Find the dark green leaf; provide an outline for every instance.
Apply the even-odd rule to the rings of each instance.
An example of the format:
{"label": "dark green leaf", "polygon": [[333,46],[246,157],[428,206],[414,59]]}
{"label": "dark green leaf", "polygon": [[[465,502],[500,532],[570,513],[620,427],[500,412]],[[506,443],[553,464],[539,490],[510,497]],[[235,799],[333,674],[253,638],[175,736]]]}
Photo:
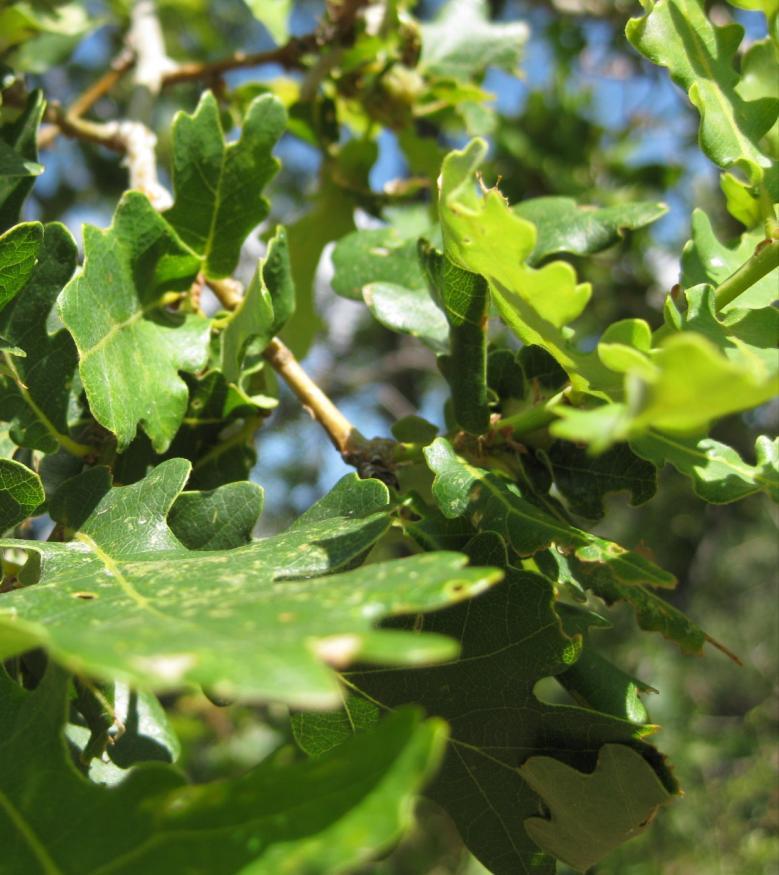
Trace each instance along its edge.
{"label": "dark green leaf", "polygon": [[43,239],[36,264],[24,288],[0,316],[0,334],[24,350],[25,356],[11,361],[4,352],[8,376],[0,379],[0,418],[11,421],[11,436],[19,445],[52,453],[61,445],[78,454],[78,448],[68,436],[68,415],[71,398],[71,388],[77,365],[77,352],[72,339],[66,330],[48,333],[47,321],[58,295],[75,270],[77,254],[76,242],[62,224],[52,223],[45,226]]}
{"label": "dark green leaf", "polygon": [[449,348],[449,327],[445,316],[432,299],[425,288],[411,288],[387,282],[374,282],[363,287],[363,297],[373,316],[381,324],[390,330],[416,337],[436,352],[446,352]]}
{"label": "dark green leaf", "polygon": [[[38,166],[37,137],[38,128],[45,108],[45,102],[41,91],[37,90],[30,93],[23,111],[13,122],[0,128],[0,138],[6,147],[16,154],[20,160],[33,167]],[[34,174],[21,175],[0,173],[0,232],[5,231],[18,221],[22,205],[34,184]]]}
{"label": "dark green leaf", "polygon": [[667,212],[667,207],[662,203],[638,202],[602,208],[587,206],[580,206],[571,198],[552,196],[525,200],[512,207],[515,213],[535,225],[537,233],[536,243],[528,262],[535,265],[553,254],[568,252],[577,255],[586,255],[598,252],[609,247],[623,237],[625,231],[643,227],[655,221]]}
{"label": "dark green leaf", "polygon": [[58,872],[70,875],[95,875],[108,869],[117,875],[160,875],[188,871],[196,875],[233,875],[239,870],[264,875],[298,875],[303,872],[344,873],[366,862],[397,840],[410,825],[413,799],[439,763],[447,734],[441,721],[421,721],[418,712],[406,709],[381,722],[375,729],[316,760],[294,763],[268,760],[236,779],[189,786],[179,771],[158,762],[136,768],[114,788],[89,783],[69,764],[60,733],[65,718],[66,682],[59,672],[51,670],[33,693],[25,692],[0,672],[0,772],[6,803],[0,811],[0,834],[4,871],[19,873]]}
{"label": "dark green leaf", "polygon": [[626,444],[619,444],[597,456],[589,455],[585,449],[570,442],[556,441],[549,447],[548,456],[555,481],[573,512],[591,519],[601,519],[604,513],[603,500],[607,494],[620,491],[629,491],[632,505],[640,505],[651,499],[656,491],[656,468],[634,454]]}
{"label": "dark green leaf", "polygon": [[0,311],[21,291],[27,283],[34,269],[43,237],[43,226],[39,223],[23,223],[16,226],[0,236]]}
{"label": "dark green leaf", "polygon": [[570,552],[583,563],[594,563],[605,577],[628,587],[640,584],[662,587],[672,587],[676,581],[673,576],[639,554],[628,550],[614,543],[568,524],[524,498],[515,484],[501,476],[469,464],[457,455],[445,439],[439,437],[424,451],[429,466],[436,476],[432,493],[445,516],[452,518],[466,515],[477,528],[499,533],[520,556],[532,555],[554,544],[563,552]]}
{"label": "dark green leaf", "polygon": [[43,488],[39,477],[25,465],[9,459],[0,459],[0,532],[3,532],[35,513],[45,500]]}
{"label": "dark green leaf", "polygon": [[278,170],[279,164],[272,156],[272,150],[287,124],[284,108],[276,98],[268,94],[256,98],[247,110],[240,137],[235,143],[225,144],[217,101],[210,92],[205,92],[194,114],[179,113],[174,122],[173,180],[176,201],[164,215],[184,241],[202,257],[205,274],[217,278],[228,276],[237,264],[241,246],[248,234],[267,216],[269,206],[261,191]]}
{"label": "dark green leaf", "polygon": [[341,296],[360,301],[365,286],[374,283],[387,283],[413,290],[426,288],[425,278],[417,258],[417,237],[409,238],[392,226],[386,228],[354,231],[341,239],[334,249],[332,258],[335,272],[332,282],[333,290]]}
{"label": "dark green leaf", "polygon": [[[552,586],[544,577],[507,567],[505,582],[473,601],[418,619],[416,628],[461,638],[461,659],[441,666],[412,670],[367,670],[348,675],[348,681],[371,699],[389,707],[408,700],[422,704],[429,713],[443,716],[451,725],[452,739],[441,771],[428,793],[451,814],[470,850],[496,875],[530,871],[548,875],[554,872],[554,860],[540,852],[524,830],[523,821],[538,812],[538,797],[523,779],[519,766],[535,753],[550,754],[575,768],[592,768],[598,748],[608,742],[637,742],[649,729],[603,714],[572,707],[545,705],[532,692],[539,679],[562,672],[576,660],[581,644],[565,635],[554,612]],[[470,547],[475,562],[505,563],[505,552],[494,534],[482,535]],[[614,826],[604,818],[602,828],[607,831]]]}
{"label": "dark green leaf", "polygon": [[263,489],[256,484],[246,480],[226,484],[214,490],[201,492],[183,492],[176,499],[168,515],[170,528],[181,543],[190,550],[225,550],[249,544],[253,530],[262,511],[263,501]]}
{"label": "dark green leaf", "polygon": [[482,434],[489,426],[489,410],[487,402],[487,335],[489,294],[486,281],[480,276],[462,269],[445,256],[421,240],[418,251],[430,285],[443,308],[449,327],[450,354],[440,358],[441,369],[450,386],[453,411],[457,424],[470,433]]}
{"label": "dark green leaf", "polygon": [[260,262],[242,300],[230,317],[221,335],[221,369],[227,381],[237,383],[240,377],[242,363],[247,347],[251,341],[256,340],[260,348],[264,348],[276,333],[281,330],[295,310],[295,291],[291,273],[285,229],[279,227],[269,242],[266,255]]}

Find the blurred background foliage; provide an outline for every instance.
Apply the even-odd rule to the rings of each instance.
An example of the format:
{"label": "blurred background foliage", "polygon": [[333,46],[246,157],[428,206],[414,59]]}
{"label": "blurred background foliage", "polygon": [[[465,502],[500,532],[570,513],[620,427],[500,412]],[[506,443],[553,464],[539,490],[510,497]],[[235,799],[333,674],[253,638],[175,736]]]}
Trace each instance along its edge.
{"label": "blurred background foliage", "polygon": [[[388,203],[415,204],[423,217],[441,155],[474,134],[488,135],[492,149],[488,175],[513,203],[532,196],[563,195],[602,206],[660,198],[670,205],[666,217],[597,257],[570,260],[595,289],[585,328],[596,338],[598,327],[621,317],[647,316],[657,324],[663,297],[675,282],[693,205],[705,208],[722,240],[738,230],[724,210],[715,174],[695,145],[696,122],[682,93],[632,51],[623,37],[624,22],[640,8],[627,0],[499,0],[488,5],[493,26],[530,28],[519,70],[513,71],[515,57],[486,71],[473,57],[473,89],[454,95],[442,69],[433,89],[423,90],[412,68],[419,45],[412,26],[401,45],[359,40],[324,84],[274,64],[230,71],[207,82],[183,82],[163,91],[154,111],[161,169],[170,167],[170,123],[176,109],[193,110],[203,84],[215,89],[229,129],[255,94],[270,89],[284,101],[294,122],[277,150],[284,166],[271,188],[272,213],[266,229],[280,222],[288,226],[303,305],[284,338],[301,354],[308,370],[364,434],[387,435],[391,421],[415,412],[440,425],[445,392],[431,353],[414,341],[383,330],[360,304],[336,297],[330,289],[329,243],[355,226],[368,227],[392,215]],[[743,659],[740,669],[712,650],[700,659],[683,657],[670,644],[637,634],[629,612],[612,609],[614,661],[659,689],[646,703],[686,794],[650,831],[592,870],[600,875],[773,875],[779,872],[779,673],[777,588],[777,513],[763,495],[721,508],[697,501],[683,477],[667,469],[655,499],[638,509],[615,497],[600,528],[623,544],[651,544],[661,564],[681,580],[672,600]],[[7,86],[12,68],[65,107],[101,75],[121,48],[129,11],[127,2],[30,3],[0,3],[0,61]],[[250,53],[270,51],[278,41],[312,32],[324,9],[318,1],[160,0],[158,6],[168,52],[175,61],[212,61],[238,50]],[[262,531],[278,531],[328,489],[347,470],[320,430],[281,387],[281,405],[258,435],[253,478],[267,489]],[[176,701],[175,724],[183,742],[185,767],[199,780],[238,772],[266,755],[293,756],[285,712],[273,708],[215,707],[202,696],[186,695]],[[127,179],[116,154],[60,136],[41,155],[44,170],[27,205],[27,218],[64,221],[80,240],[82,221],[106,226]],[[428,802],[420,804],[418,826],[399,848],[364,871],[384,875],[475,874],[483,870],[463,851],[455,831],[441,812]],[[750,458],[755,433],[776,430],[777,408],[768,406],[746,417],[733,417],[718,425],[718,436]],[[131,84],[123,81],[92,110],[96,120],[121,116]],[[751,34],[758,25],[755,14],[712,3],[712,16],[739,20]],[[264,247],[259,237],[247,245],[240,278],[247,279]],[[435,20],[443,4],[426,0],[411,10],[423,22]],[[353,98],[355,76],[370,96],[361,106]],[[317,305],[305,303],[307,285]]]}

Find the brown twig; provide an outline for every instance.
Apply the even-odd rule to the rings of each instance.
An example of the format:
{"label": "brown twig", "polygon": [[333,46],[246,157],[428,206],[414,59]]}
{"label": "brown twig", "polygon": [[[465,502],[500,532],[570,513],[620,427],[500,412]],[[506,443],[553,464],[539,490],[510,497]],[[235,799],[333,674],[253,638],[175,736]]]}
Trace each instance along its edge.
{"label": "brown twig", "polygon": [[[92,108],[94,104],[113,89],[135,62],[135,55],[129,48],[125,48],[112,62],[109,69],[94,83],[81,94],[64,113],[59,107],[52,112],[52,106],[47,113],[47,118],[52,124],[40,132],[38,139],[38,148],[43,149],[49,148],[60,133],[65,133],[62,123],[71,125],[71,131],[75,130],[78,120]],[[70,132],[69,136],[76,135]]]}
{"label": "brown twig", "polygon": [[221,304],[227,310],[233,310],[238,307],[242,299],[242,295],[241,284],[237,281],[230,278],[220,280],[212,279],[205,280],[207,284]]}
{"label": "brown twig", "polygon": [[308,375],[303,369],[291,351],[276,337],[268,345],[263,356],[283,378],[304,406],[323,427],[335,447],[347,461],[362,459],[371,443],[351,424],[331,400]]}
{"label": "brown twig", "polygon": [[265,52],[247,53],[239,51],[228,57],[212,62],[193,62],[180,64],[162,75],[161,83],[163,87],[194,80],[206,80],[216,78],[229,70],[261,66],[267,64],[276,63],[288,69],[305,69],[303,58],[305,54],[317,48],[317,40],[314,33],[306,36],[292,39],[283,46]]}

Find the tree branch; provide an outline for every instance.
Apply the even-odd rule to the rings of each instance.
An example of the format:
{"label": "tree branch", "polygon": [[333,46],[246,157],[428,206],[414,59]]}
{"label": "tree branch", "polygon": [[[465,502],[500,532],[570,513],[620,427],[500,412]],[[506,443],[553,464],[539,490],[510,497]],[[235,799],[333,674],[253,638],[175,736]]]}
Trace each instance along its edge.
{"label": "tree branch", "polygon": [[345,460],[359,463],[363,458],[371,443],[352,425],[330,399],[305,372],[291,351],[278,338],[274,338],[268,345],[264,353],[265,358],[282,377],[308,411],[324,428],[333,444]]}
{"label": "tree branch", "polygon": [[161,85],[165,87],[193,80],[206,80],[216,78],[231,70],[261,66],[267,64],[278,64],[287,69],[299,70],[306,69],[302,59],[304,55],[317,49],[317,38],[313,33],[299,38],[293,38],[283,46],[265,52],[249,53],[238,51],[228,57],[212,62],[198,62],[182,63],[167,71],[162,76]]}
{"label": "tree branch", "polygon": [[64,113],[48,111],[47,116],[55,115],[48,119],[53,123],[39,133],[38,146],[41,149],[49,148],[59,134],[64,132],[62,126],[62,119],[75,123],[92,108],[94,104],[113,89],[135,62],[135,53],[126,47],[112,62],[110,68],[94,83],[78,97]]}

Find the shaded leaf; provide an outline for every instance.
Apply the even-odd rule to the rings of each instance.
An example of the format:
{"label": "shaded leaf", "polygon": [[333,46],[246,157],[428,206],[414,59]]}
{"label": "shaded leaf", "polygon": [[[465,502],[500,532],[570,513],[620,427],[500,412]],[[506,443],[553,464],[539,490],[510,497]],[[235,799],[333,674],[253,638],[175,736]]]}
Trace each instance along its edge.
{"label": "shaded leaf", "polygon": [[489,410],[487,400],[487,338],[489,295],[486,282],[481,276],[462,269],[444,255],[422,241],[419,247],[420,258],[430,285],[443,308],[449,327],[449,353],[438,360],[450,387],[452,406],[455,420],[460,427],[473,434],[480,434],[487,430],[489,423]]}
{"label": "shaded leaf", "polygon": [[[5,657],[36,646],[46,647],[58,661],[100,677],[116,678],[158,689],[172,689],[187,683],[204,683],[220,696],[280,700],[303,707],[323,707],[341,702],[337,682],[323,661],[343,666],[355,658],[408,663],[452,657],[452,642],[435,638],[410,638],[372,627],[383,616],[435,609],[481,591],[501,576],[495,570],[463,569],[463,555],[437,552],[335,574],[361,556],[390,526],[387,510],[360,516],[330,517],[298,526],[286,533],[227,551],[189,551],[176,539],[165,518],[187,480],[190,464],[180,459],[158,465],[145,479],[131,486],[112,488],[106,469],[91,469],[64,486],[51,503],[51,515],[75,535],[71,543],[2,542],[40,557],[40,579],[1,597],[0,626],[4,633],[0,654]],[[353,483],[347,490],[359,494],[363,488]]]}
{"label": "shaded leaf", "polygon": [[752,465],[745,461],[736,450],[718,441],[708,438],[699,439],[671,436],[652,431],[631,441],[631,446],[636,453],[659,467],[667,463],[692,480],[695,493],[705,501],[718,504],[732,502],[759,491],[763,491],[779,502],[779,438],[772,440],[766,436],[758,437],[755,446],[757,463]]}
{"label": "shaded leaf", "polygon": [[596,564],[605,576],[629,586],[645,583],[653,586],[670,587],[675,583],[674,577],[645,558],[614,543],[568,524],[524,498],[515,484],[499,475],[469,464],[457,455],[445,439],[437,438],[424,452],[429,466],[436,476],[433,485],[433,493],[443,514],[451,518],[467,515],[476,528],[499,533],[520,556],[532,555],[555,544],[560,551],[573,553],[581,562]]}
{"label": "shaded leaf", "polygon": [[[608,742],[634,742],[647,734],[649,728],[575,707],[546,705],[532,691],[540,679],[563,671],[577,659],[581,643],[564,635],[554,611],[551,584],[545,578],[507,566],[504,582],[473,601],[419,619],[416,626],[424,631],[456,636],[462,641],[461,659],[439,666],[409,670],[362,671],[347,674],[348,682],[372,700],[390,708],[408,699],[422,704],[429,713],[443,716],[451,726],[452,737],[442,769],[427,793],[450,813],[468,847],[494,875],[531,871],[551,875],[554,871],[554,860],[540,852],[523,828],[523,821],[538,812],[538,797],[523,779],[519,766],[535,753],[543,752],[579,768],[593,768],[597,747]],[[505,563],[505,551],[494,534],[480,535],[468,548],[474,562]]]}
{"label": "shaded leaf", "polygon": [[37,474],[21,463],[8,459],[0,459],[0,533],[35,514],[46,499],[41,482]]}
{"label": "shaded leaf", "polygon": [[194,114],[178,113],[173,126],[173,174],[175,203],[164,215],[184,242],[201,256],[205,275],[215,278],[229,276],[237,264],[242,243],[250,232],[266,217],[269,207],[261,192],[278,170],[279,163],[272,155],[272,150],[285,128],[286,114],[282,104],[270,94],[261,95],[252,102],[245,114],[240,139],[226,145],[220,121],[218,103],[211,92],[204,92]]}
{"label": "shaded leaf", "polygon": [[624,236],[625,231],[641,228],[657,220],[667,212],[667,208],[663,203],[637,202],[607,207],[579,206],[572,198],[549,196],[522,201],[512,208],[515,213],[535,226],[537,234],[535,247],[528,259],[528,264],[536,264],[553,254],[565,252],[580,255],[586,255],[602,251],[615,243]]}
{"label": "shaded leaf", "polygon": [[210,491],[194,492],[182,492],[174,502],[168,516],[168,522],[173,533],[184,546],[191,550],[226,550],[245,545],[251,541],[252,533],[262,511],[264,494],[260,485],[242,480],[237,482],[229,483]]}
{"label": "shaded leaf", "polygon": [[604,516],[603,498],[611,492],[628,491],[633,506],[645,503],[654,496],[657,483],[656,468],[634,454],[626,444],[620,444],[594,457],[583,448],[569,442],[555,441],[547,452],[557,487],[566,499],[572,511],[590,519],[600,519]]}
{"label": "shaded leaf", "polygon": [[85,262],[82,271],[64,289],[59,300],[59,312],[78,347],[80,376],[95,419],[116,435],[119,450],[126,449],[140,424],[157,452],[165,451],[182,422],[187,406],[187,388],[178,371],[197,371],[207,363],[209,324],[203,317],[168,311],[166,294],[187,291],[198,273],[199,261],[184,245],[141,193],[126,192],[117,209],[111,227],[105,231],[86,225],[84,233]]}
{"label": "shaded leaf", "polygon": [[53,454],[61,443],[70,452],[78,454],[80,450],[69,437],[68,418],[72,384],[77,366],[77,352],[72,339],[66,330],[61,329],[51,334],[47,331],[47,320],[60,292],[71,277],[76,267],[77,247],[69,231],[60,223],[49,223],[43,229],[43,238],[35,265],[26,283],[15,299],[0,315],[0,334],[23,350],[26,356],[10,361],[4,353],[8,376],[0,379],[0,418],[11,422],[11,437],[20,445]]}
{"label": "shaded leaf", "polygon": [[[45,108],[45,103],[41,90],[34,90],[28,97],[24,109],[13,122],[0,127],[0,141],[29,166],[38,166],[37,137],[38,128]],[[23,175],[0,173],[0,232],[4,231],[18,221],[22,205],[34,184],[34,174]]]}
{"label": "shaded leaf", "polygon": [[630,19],[625,32],[633,46],[656,64],[667,68],[673,80],[684,89],[701,116],[700,143],[704,152],[719,166],[725,168],[740,164],[756,183],[771,165],[771,160],[760,148],[760,140],[775,123],[779,112],[779,99],[773,97],[744,100],[738,92],[739,77],[735,61],[744,31],[739,24],[716,26],[708,18],[703,0],[641,0],[646,12],[643,17]]}
{"label": "shaded leaf", "polygon": [[65,717],[66,683],[59,671],[50,670],[35,692],[25,692],[0,673],[0,689],[5,707],[0,712],[0,777],[15,819],[0,813],[0,836],[4,861],[16,872],[58,871],[70,875],[94,875],[108,867],[118,875],[162,875],[187,868],[194,875],[232,875],[239,870],[260,875],[296,875],[301,872],[344,873],[365,862],[397,840],[410,825],[413,798],[439,764],[447,730],[440,721],[422,721],[417,711],[405,710],[391,716],[369,732],[317,760],[296,763],[268,760],[236,779],[189,786],[180,771],[154,762],[135,769],[116,787],[99,786],[81,777],[68,762],[60,733]]}
{"label": "shaded leaf", "polygon": [[551,757],[532,757],[519,768],[523,777],[543,799],[550,813],[549,819],[533,817],[525,821],[525,828],[536,843],[579,871],[585,871],[621,844],[641,834],[649,825],[660,807],[671,800],[671,795],[654,770],[638,752],[624,745],[608,744],[601,748],[595,770],[590,774],[585,774]]}

